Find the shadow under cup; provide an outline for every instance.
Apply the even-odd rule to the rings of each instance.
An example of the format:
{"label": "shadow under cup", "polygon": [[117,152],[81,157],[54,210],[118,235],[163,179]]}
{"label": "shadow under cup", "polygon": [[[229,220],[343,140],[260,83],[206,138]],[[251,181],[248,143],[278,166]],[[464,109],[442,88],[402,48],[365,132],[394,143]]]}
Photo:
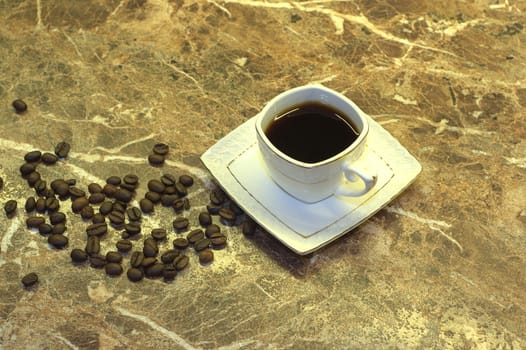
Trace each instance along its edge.
{"label": "shadow under cup", "polygon": [[[339,93],[319,85],[308,85],[289,90],[277,96],[268,103],[258,115],[256,121],[256,129],[260,153],[270,176],[278,186],[299,200],[309,203],[317,202],[337,193],[348,176],[350,165],[356,163],[362,156],[369,127],[362,111],[351,101]],[[355,138],[347,147],[333,155],[319,161],[311,163],[296,159],[288,155],[271,142],[267,134],[269,128],[277,118],[286,114],[290,111],[309,105],[320,106],[335,112],[349,124],[350,124],[356,133]],[[314,137],[308,141],[317,147],[322,147],[319,142],[330,142]]]}

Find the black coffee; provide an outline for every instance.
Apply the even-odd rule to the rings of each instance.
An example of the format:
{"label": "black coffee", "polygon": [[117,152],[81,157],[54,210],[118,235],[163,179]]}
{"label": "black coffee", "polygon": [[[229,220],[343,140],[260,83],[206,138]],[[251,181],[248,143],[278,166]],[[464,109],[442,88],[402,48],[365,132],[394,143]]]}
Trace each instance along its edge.
{"label": "black coffee", "polygon": [[339,112],[319,104],[312,103],[299,106],[275,118],[265,131],[266,135],[274,146],[287,155],[297,160],[307,163],[316,163],[332,157],[345,149],[353,143],[358,136],[357,129],[341,116]]}

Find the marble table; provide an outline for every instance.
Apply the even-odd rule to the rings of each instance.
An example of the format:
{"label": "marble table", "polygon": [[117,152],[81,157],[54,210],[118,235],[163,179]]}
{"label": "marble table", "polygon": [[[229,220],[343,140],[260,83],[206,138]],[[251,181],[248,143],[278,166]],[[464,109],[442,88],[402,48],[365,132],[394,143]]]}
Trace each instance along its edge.
{"label": "marble table", "polygon": [[[13,219],[0,212],[0,349],[517,349],[526,348],[526,98],[525,1],[509,0],[475,1],[398,1],[376,0],[341,1],[173,0],[0,0],[0,175],[4,180],[0,202],[16,198],[19,208]],[[140,180],[137,199],[144,195],[147,180],[165,173],[193,175],[195,183],[189,190],[190,209],[183,214],[192,220],[207,207],[209,193],[217,186],[199,159],[202,153],[255,114],[277,93],[306,83],[321,83],[348,96],[419,160],[423,170],[414,183],[387,206],[353,231],[308,256],[297,256],[261,228],[247,238],[238,226],[222,226],[229,242],[209,266],[201,266],[190,249],[190,265],[169,284],[158,278],[132,283],[124,276],[111,277],[87,264],[73,266],[68,252],[84,244],[86,222],[71,212],[69,199],[60,203],[67,216],[68,248],[52,250],[41,235],[25,227],[24,199],[35,194],[18,173],[25,153],[32,150],[52,151],[55,144],[65,140],[73,146],[68,157],[52,167],[41,167],[44,178],[75,178],[80,188],[94,182],[103,184],[110,175],[136,174]],[[176,214],[168,208],[160,208],[143,220],[143,237],[154,226],[169,227]],[[166,143],[172,148],[163,167],[151,167],[146,159],[155,143]],[[21,285],[22,275],[36,271],[40,282],[28,290]],[[26,113],[16,114],[10,103],[19,97],[29,105]],[[103,240],[103,251],[112,250],[118,231]]]}

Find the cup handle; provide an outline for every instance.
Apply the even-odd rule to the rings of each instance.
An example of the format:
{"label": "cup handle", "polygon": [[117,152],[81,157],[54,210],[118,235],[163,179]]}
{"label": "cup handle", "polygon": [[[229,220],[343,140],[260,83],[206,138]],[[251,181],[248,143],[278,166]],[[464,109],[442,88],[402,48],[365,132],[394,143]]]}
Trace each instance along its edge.
{"label": "cup handle", "polygon": [[[376,183],[378,177],[376,172],[370,169],[351,164],[350,162],[345,162],[342,166],[342,170],[345,177],[347,181],[342,184],[336,189],[335,194],[337,196],[357,197],[366,194]],[[356,183],[361,181],[363,185],[357,188]]]}

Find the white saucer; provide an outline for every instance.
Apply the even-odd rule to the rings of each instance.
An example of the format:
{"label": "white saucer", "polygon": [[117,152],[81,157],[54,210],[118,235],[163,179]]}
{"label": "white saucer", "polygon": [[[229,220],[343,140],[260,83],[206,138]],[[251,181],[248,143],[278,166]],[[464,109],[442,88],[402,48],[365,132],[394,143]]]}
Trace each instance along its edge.
{"label": "white saucer", "polygon": [[374,120],[367,116],[370,126],[365,156],[365,160],[378,171],[378,181],[374,188],[364,196],[353,198],[344,198],[332,196],[322,201],[312,204],[302,202],[289,195],[276,185],[266,172],[266,168],[259,154],[255,129],[255,117],[250,119],[231,132],[200,156],[203,163],[217,180],[219,184],[238,205],[262,227],[295,252],[301,255],[307,254],[325,245],[353,229],[386,205],[412,183],[421,170],[420,164],[405,148]]}

